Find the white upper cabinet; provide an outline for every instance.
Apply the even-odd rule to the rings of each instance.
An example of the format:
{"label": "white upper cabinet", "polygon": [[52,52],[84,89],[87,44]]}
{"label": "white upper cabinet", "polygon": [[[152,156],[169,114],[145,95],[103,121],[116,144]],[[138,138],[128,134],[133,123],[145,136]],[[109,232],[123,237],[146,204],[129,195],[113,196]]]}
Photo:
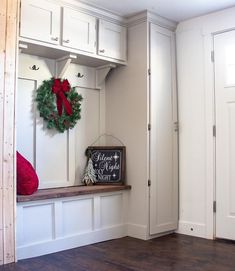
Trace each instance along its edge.
{"label": "white upper cabinet", "polygon": [[54,44],[59,44],[60,40],[60,27],[61,9],[59,5],[50,2],[46,0],[21,0],[21,21],[20,36],[33,39],[44,42]]}
{"label": "white upper cabinet", "polygon": [[[57,50],[54,55],[59,58],[64,56],[64,53],[69,52],[86,56],[84,61],[89,63],[89,56],[95,57],[94,62],[99,59],[102,66],[106,62],[114,62],[122,64],[126,64],[126,27],[97,18],[87,6],[87,10],[82,10],[75,6],[71,7],[66,3],[61,1],[41,0],[21,0],[20,40],[32,44],[38,48],[32,49],[31,44],[27,52],[50,58],[52,54],[50,48]],[[99,28],[95,26],[99,23]],[[26,49],[23,53],[27,53]]]}
{"label": "white upper cabinet", "polygon": [[96,18],[92,16],[83,13],[69,8],[64,8],[63,19],[63,32],[62,45],[68,47],[92,53],[96,53]]}
{"label": "white upper cabinet", "polygon": [[126,27],[125,27],[112,23],[103,20],[99,20],[99,32],[98,37],[99,41],[98,46],[98,54],[102,56],[108,57],[119,60],[126,61]]}

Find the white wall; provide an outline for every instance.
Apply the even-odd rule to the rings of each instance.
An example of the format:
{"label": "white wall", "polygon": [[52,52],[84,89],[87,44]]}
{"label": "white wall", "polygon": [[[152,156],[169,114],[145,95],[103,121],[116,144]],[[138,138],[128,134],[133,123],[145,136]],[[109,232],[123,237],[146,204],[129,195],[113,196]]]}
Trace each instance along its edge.
{"label": "white wall", "polygon": [[177,26],[177,51],[179,118],[179,127],[180,125],[179,138],[180,149],[179,156],[180,166],[179,170],[180,204],[179,232],[202,237],[213,238],[213,212],[212,208],[215,188],[214,181],[214,156],[212,128],[214,123],[213,90],[213,64],[211,61],[211,50],[213,50],[213,33],[220,31],[224,31],[235,27],[235,8],[230,9],[182,22]]}
{"label": "white wall", "polygon": [[179,126],[179,147],[180,145],[179,157],[180,203],[179,201],[180,211],[179,231],[195,235],[205,235],[205,203],[206,163],[206,154],[205,141],[206,137],[205,122],[205,107],[204,84],[203,47],[203,42],[200,30],[196,29],[188,32],[178,33],[177,37],[178,67],[178,78]]}

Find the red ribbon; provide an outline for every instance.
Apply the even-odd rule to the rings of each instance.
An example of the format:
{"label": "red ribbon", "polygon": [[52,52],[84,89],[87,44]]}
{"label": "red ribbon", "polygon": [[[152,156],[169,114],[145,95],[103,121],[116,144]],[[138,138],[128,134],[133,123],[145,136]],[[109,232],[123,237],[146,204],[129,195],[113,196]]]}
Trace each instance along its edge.
{"label": "red ribbon", "polygon": [[63,105],[67,115],[71,115],[72,114],[72,110],[71,106],[69,102],[64,94],[65,92],[69,92],[71,88],[71,87],[67,79],[66,79],[61,82],[61,79],[54,79],[54,82],[52,88],[52,92],[57,95],[56,96],[57,100],[56,99],[57,108],[59,116],[63,115],[62,114],[62,111]]}

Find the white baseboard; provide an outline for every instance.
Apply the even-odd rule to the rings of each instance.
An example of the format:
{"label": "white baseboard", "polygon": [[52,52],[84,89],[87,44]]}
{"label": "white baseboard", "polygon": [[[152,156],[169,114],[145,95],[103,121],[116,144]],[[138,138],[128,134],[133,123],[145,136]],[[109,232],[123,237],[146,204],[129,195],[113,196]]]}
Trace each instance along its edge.
{"label": "white baseboard", "polygon": [[135,224],[127,224],[128,230],[128,236],[144,240],[147,240],[148,238],[147,230],[147,226],[143,225]]}
{"label": "white baseboard", "polygon": [[127,236],[127,225],[118,225],[112,227],[94,231],[66,237],[60,238],[53,240],[37,243],[27,245],[19,247],[18,246],[16,251],[17,259],[18,260],[35,257],[44,255],[64,250],[79,247],[104,241],[114,239],[121,238]]}
{"label": "white baseboard", "polygon": [[206,238],[206,225],[204,224],[198,223],[194,223],[186,221],[179,221],[179,223],[178,230],[176,231],[177,233],[189,235],[197,237]]}

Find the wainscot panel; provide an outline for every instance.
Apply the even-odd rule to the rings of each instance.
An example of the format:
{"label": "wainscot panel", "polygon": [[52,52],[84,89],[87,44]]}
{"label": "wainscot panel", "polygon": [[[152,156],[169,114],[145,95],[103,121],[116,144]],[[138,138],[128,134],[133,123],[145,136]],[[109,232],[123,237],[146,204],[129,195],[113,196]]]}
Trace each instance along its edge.
{"label": "wainscot panel", "polygon": [[128,205],[128,191],[124,191],[111,192],[59,198],[34,201],[18,202],[17,207],[17,260],[34,257],[81,246],[116,238],[127,236],[127,215],[124,207]]}

